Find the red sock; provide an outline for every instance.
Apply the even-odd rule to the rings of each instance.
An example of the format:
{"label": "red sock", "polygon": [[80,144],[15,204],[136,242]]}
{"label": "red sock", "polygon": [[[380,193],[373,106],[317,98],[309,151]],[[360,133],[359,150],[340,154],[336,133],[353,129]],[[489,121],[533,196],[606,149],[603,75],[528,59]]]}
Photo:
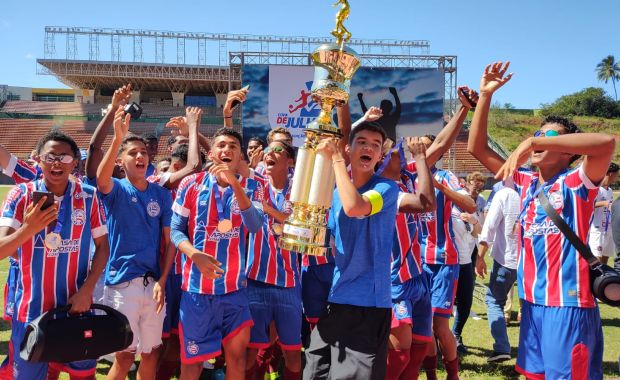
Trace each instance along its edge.
{"label": "red sock", "polygon": [[445,359],[443,360],[445,368],[447,372],[447,380],[457,380],[459,379],[458,374],[459,366],[458,357],[457,357],[451,361],[446,361]]}
{"label": "red sock", "polygon": [[437,376],[436,372],[437,368],[437,355],[433,355],[435,356],[428,356],[423,360],[423,364],[427,377],[428,380],[437,380]]}
{"label": "red sock", "polygon": [[301,378],[301,371],[294,372],[285,367],[284,370],[284,375],[283,379],[286,380],[300,380]]}
{"label": "red sock", "polygon": [[420,368],[424,360],[425,356],[428,346],[426,343],[422,344],[413,343],[410,350],[410,356],[408,364],[401,374],[401,379],[406,380],[417,380],[419,375]]}
{"label": "red sock", "polygon": [[176,375],[177,370],[179,367],[179,363],[175,361],[161,361],[156,374],[156,380],[169,380]]}
{"label": "red sock", "polygon": [[401,374],[406,367],[409,361],[410,355],[410,349],[404,350],[388,349],[387,367],[386,380],[398,380]]}
{"label": "red sock", "polygon": [[245,379],[248,380],[252,380],[256,378],[256,371],[257,369],[256,364],[252,364],[254,365],[250,369],[246,369],[245,372]]}

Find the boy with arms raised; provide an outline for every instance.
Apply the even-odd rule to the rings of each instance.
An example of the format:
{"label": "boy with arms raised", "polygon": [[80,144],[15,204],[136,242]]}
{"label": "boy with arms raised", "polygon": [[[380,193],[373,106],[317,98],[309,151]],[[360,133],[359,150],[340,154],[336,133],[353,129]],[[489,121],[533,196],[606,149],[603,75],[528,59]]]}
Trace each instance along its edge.
{"label": "boy with arms raised", "polygon": [[397,208],[398,188],[395,182],[375,175],[374,168],[381,157],[385,134],[380,126],[374,123],[363,123],[351,131],[346,151],[351,161],[351,175],[347,172],[342,151],[338,148],[336,139],[325,139],[319,145],[318,152],[332,158],[336,181],[328,225],[334,237],[336,265],[327,309],[312,332],[310,345],[306,352],[306,366],[304,370],[304,379],[348,378],[383,379],[385,375],[387,348],[391,315],[390,272],[390,256]]}
{"label": "boy with arms raised", "polygon": [[[509,65],[498,62],[486,67],[480,83],[480,101],[473,117],[467,150],[508,186],[513,185],[521,197],[520,234],[520,251],[517,269],[519,296],[522,301],[522,317],[520,327],[519,348],[516,370],[530,379],[547,378],[602,379],[603,336],[599,311],[591,291],[588,264],[568,241],[548,216],[538,199],[541,191],[569,227],[584,241],[587,237],[599,184],[605,176],[615,145],[614,138],[609,135],[594,133],[581,133],[574,124],[563,118],[549,117],[542,122],[541,129],[521,143],[506,161],[489,147],[487,141],[487,121],[493,93],[511,79],[512,74],[505,75]],[[573,169],[569,166],[580,155],[585,156],[583,162]],[[520,168],[529,159],[538,172]]]}
{"label": "boy with arms raised", "polygon": [[[110,259],[106,268],[104,302],[127,316],[133,332],[133,343],[124,351],[116,353],[114,363],[108,374],[108,379],[125,379],[137,352],[141,357],[138,378],[154,379],[160,346],[162,345],[161,334],[164,316],[164,290],[174,255],[174,249],[168,249],[161,269],[159,249],[162,238],[164,246],[168,246],[171,215],[171,199],[169,191],[146,180],[146,172],[149,161],[146,144],[142,138],[128,134],[130,116],[120,107],[116,110],[113,123],[114,131],[112,143],[97,170],[97,186],[101,193],[110,232]],[[117,160],[122,165],[127,177],[121,180],[111,177]]]}
{"label": "boy with arms raised", "polygon": [[[24,223],[28,204],[32,203],[33,191],[47,191],[53,193],[59,211],[56,223],[35,234],[18,248],[17,253],[19,270],[12,327],[11,346],[18,351],[26,330],[26,325],[48,310],[70,304],[72,313],[86,312],[90,307],[94,288],[108,258],[107,229],[95,189],[69,178],[79,159],[79,150],[73,139],[62,133],[54,131],[42,137],[36,148],[40,161],[43,178],[16,186],[9,192],[0,220],[0,236],[10,235]],[[19,354],[14,356],[13,379],[45,379],[49,369],[51,378],[56,378],[60,369],[69,372],[72,379],[89,379],[94,378],[96,364],[94,360],[60,364],[44,363],[32,363],[21,359]],[[94,239],[95,251],[93,261],[90,267],[90,238]],[[2,258],[15,253],[4,249]]]}
{"label": "boy with arms raised", "polygon": [[204,361],[219,355],[223,344],[227,364],[226,379],[243,379],[245,374],[246,351],[249,340],[252,323],[246,290],[245,265],[245,230],[255,233],[261,228],[263,221],[262,211],[254,206],[253,201],[262,203],[261,184],[255,180],[244,178],[238,179],[236,175],[242,155],[240,134],[228,128],[221,128],[215,133],[209,157],[214,163],[208,171],[186,177],[179,187],[173,208],[172,239],[174,243],[183,254],[183,278],[179,329],[181,345],[181,380],[198,379]]}

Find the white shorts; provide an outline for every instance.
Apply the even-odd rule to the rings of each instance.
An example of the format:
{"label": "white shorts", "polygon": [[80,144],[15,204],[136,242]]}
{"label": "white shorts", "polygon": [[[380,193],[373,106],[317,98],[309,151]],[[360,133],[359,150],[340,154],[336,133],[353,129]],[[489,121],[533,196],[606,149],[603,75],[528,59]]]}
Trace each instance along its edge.
{"label": "white shorts", "polygon": [[165,316],[165,306],[160,313],[156,312],[157,308],[157,304],[153,298],[153,289],[156,282],[153,278],[149,278],[148,285],[144,286],[144,277],[139,277],[130,281],[115,285],[106,285],[104,289],[104,303],[109,306],[122,313],[128,318],[133,334],[133,340],[130,346],[125,349],[126,352],[138,353],[143,353],[147,354],[162,344],[162,329]]}
{"label": "white shorts", "polygon": [[612,257],[614,254],[614,245],[612,236],[611,231],[607,231],[607,233],[597,228],[591,228],[589,235],[589,245],[592,252],[596,257]]}

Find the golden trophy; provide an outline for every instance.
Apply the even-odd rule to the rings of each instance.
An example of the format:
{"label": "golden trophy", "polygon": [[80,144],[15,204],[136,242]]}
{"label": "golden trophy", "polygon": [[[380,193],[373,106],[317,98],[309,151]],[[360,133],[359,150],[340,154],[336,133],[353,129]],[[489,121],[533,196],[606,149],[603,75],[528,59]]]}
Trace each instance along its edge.
{"label": "golden trophy", "polygon": [[290,197],[293,207],[293,212],[284,224],[283,232],[279,240],[279,246],[284,249],[309,255],[325,255],[329,244],[329,234],[327,233],[326,216],[331,205],[335,181],[331,158],[322,153],[317,153],[316,148],[321,140],[328,137],[342,136],[332,118],[333,108],[337,105],[343,105],[348,103],[351,79],[362,62],[356,52],[344,45],[352,36],[343,24],[349,13],[349,5],[347,0],[339,0],[334,6],[342,5],[336,17],[336,28],[330,33],[336,37],[336,43],[322,45],[313,52],[311,56],[315,66],[314,79],[312,89],[312,97],[321,107],[321,111],[316,120],[309,124],[305,130],[305,142],[298,152]]}

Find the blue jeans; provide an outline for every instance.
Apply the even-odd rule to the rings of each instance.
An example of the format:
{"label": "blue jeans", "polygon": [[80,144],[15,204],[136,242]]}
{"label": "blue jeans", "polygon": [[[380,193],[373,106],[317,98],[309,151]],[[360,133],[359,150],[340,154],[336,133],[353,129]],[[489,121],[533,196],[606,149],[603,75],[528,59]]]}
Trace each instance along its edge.
{"label": "blue jeans", "polygon": [[493,348],[495,352],[502,353],[510,353],[511,349],[508,338],[506,324],[504,316],[504,308],[508,295],[516,280],[517,273],[516,269],[510,269],[500,265],[497,261],[493,260],[493,267],[490,276],[489,286],[486,297],[486,302],[488,310],[488,320],[492,336],[494,340]]}

